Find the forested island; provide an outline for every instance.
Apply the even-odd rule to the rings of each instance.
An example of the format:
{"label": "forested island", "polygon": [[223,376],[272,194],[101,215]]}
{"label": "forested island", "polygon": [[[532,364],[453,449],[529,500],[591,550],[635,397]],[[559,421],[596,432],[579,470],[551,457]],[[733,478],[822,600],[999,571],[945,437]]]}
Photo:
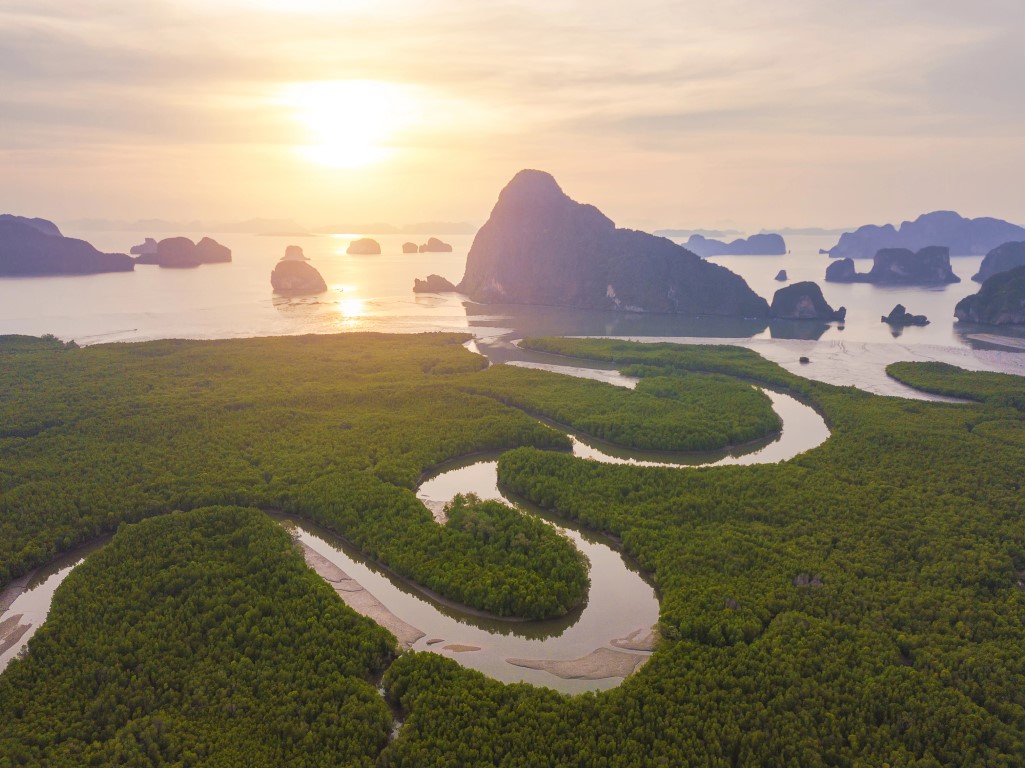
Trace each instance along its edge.
{"label": "forested island", "polygon": [[[810,381],[739,347],[628,343],[611,340],[526,339],[530,349],[601,362],[642,379],[637,391],[613,396],[589,382],[520,368],[487,368],[458,335],[392,336],[363,334],[224,341],[166,341],[73,348],[54,339],[0,338],[0,585],[100,534],[117,531],[111,544],[88,558],[57,592],[49,620],[0,678],[0,765],[231,765],[532,766],[779,765],[1017,765],[1025,751],[1025,665],[1020,652],[1025,613],[1025,530],[1021,524],[1021,458],[1025,448],[1025,379],[928,364],[894,364],[889,373],[911,386],[964,399],[964,404],[911,401]],[[394,637],[345,607],[262,510],[279,509],[332,529],[409,581],[487,611],[523,618],[537,605],[556,615],[579,600],[587,569],[551,528],[502,504],[463,508],[440,526],[412,492],[424,472],[458,456],[503,449],[498,478],[510,493],[616,541],[653,580],[661,600],[660,643],[648,662],[611,692],[567,696],[542,687],[502,684],[431,652],[397,654]],[[684,470],[594,463],[566,454],[566,437],[532,417],[538,413],[630,445],[656,445],[665,419],[687,434],[721,430],[727,443],[778,429],[754,384],[790,393],[822,413],[833,433],[824,444],[785,463]],[[708,393],[718,388],[734,407],[708,411]]]}

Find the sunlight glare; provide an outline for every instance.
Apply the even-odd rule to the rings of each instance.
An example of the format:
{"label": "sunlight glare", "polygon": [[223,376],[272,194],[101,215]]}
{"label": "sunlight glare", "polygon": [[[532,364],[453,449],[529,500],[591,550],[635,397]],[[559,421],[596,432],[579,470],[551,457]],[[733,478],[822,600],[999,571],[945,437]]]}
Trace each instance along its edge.
{"label": "sunlight glare", "polygon": [[362,299],[344,299],[337,302],[338,311],[341,316],[345,318],[357,318],[362,317],[365,313],[365,307]]}
{"label": "sunlight glare", "polygon": [[414,123],[418,108],[419,96],[413,88],[396,83],[367,80],[296,82],[286,87],[280,101],[290,110],[306,132],[306,143],[295,148],[299,155],[320,166],[339,168],[360,168],[379,163],[395,153],[394,140]]}

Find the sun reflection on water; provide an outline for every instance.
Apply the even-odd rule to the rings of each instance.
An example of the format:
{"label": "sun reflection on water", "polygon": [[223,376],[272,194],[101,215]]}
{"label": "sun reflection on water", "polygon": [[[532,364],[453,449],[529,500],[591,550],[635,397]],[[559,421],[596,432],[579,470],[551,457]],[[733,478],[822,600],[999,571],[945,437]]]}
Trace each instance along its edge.
{"label": "sun reflection on water", "polygon": [[335,303],[338,316],[335,323],[337,327],[350,330],[363,325],[367,314],[367,308],[364,300],[357,298],[340,299]]}

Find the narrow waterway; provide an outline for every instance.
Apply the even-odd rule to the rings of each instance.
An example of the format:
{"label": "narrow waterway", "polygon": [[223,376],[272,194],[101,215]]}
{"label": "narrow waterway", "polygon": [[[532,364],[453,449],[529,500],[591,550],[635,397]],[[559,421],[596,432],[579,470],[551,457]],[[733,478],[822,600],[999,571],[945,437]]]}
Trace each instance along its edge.
{"label": "narrow waterway", "polygon": [[[497,485],[497,457],[478,457],[448,465],[420,485],[416,494],[442,524],[445,506],[458,493],[473,493],[483,499],[499,499],[548,520],[573,542],[590,562],[591,589],[584,608],[558,620],[541,622],[516,622],[484,619],[443,604],[379,570],[331,534],[298,520],[285,521],[301,542],[332,562],[369,592],[392,614],[423,633],[411,648],[437,652],[499,680],[532,682],[568,693],[612,688],[646,660],[655,637],[651,634],[660,610],[654,590],[630,561],[613,548],[612,543],[514,499],[505,497]],[[646,466],[719,466],[733,464],[772,463],[788,459],[821,444],[830,433],[819,413],[787,395],[766,391],[784,426],[779,436],[738,450],[706,454],[642,453],[618,448],[572,433],[573,455],[590,460]],[[601,381],[620,386],[632,387],[636,381],[613,371],[600,371]],[[590,374],[594,370],[545,365],[546,370],[573,375]]]}
{"label": "narrow waterway", "polygon": [[47,617],[55,591],[71,571],[91,553],[105,544],[108,539],[104,538],[60,556],[48,565],[12,582],[0,592],[0,673],[18,655]]}
{"label": "narrow waterway", "polygon": [[[338,587],[340,568],[346,591],[362,591],[360,611],[386,624],[383,615],[407,629],[408,647],[440,653],[499,680],[544,685],[568,693],[612,688],[645,662],[658,638],[653,631],[660,611],[657,596],[636,566],[615,549],[613,543],[502,494],[497,484],[497,456],[475,457],[468,461],[450,463],[422,483],[416,494],[442,524],[445,505],[458,493],[473,493],[484,499],[499,499],[546,519],[573,543],[589,562],[590,588],[586,605],[560,619],[538,622],[508,621],[486,618],[435,599],[376,566],[336,536],[305,521],[277,516],[302,544],[337,567],[332,582]],[[583,459],[648,466],[696,467],[779,462],[822,444],[830,432],[817,412],[786,394],[765,391],[784,427],[777,436],[730,451],[703,454],[630,451],[570,432],[573,455]],[[20,652],[47,615],[56,587],[99,543],[61,557],[50,566],[12,584],[0,595],[0,671]],[[613,371],[545,364],[548,371],[599,379],[615,386],[634,387],[636,380]]]}

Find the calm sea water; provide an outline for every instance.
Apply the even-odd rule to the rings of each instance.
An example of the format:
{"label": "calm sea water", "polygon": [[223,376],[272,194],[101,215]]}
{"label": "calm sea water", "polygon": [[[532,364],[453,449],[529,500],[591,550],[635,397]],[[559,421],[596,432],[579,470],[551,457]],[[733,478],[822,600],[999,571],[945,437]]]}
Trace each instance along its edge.
{"label": "calm sea water", "polygon": [[[848,307],[845,324],[794,323],[580,311],[545,307],[475,305],[456,295],[415,295],[411,290],[414,278],[436,273],[458,283],[473,236],[443,237],[455,247],[452,254],[401,254],[401,245],[409,236],[374,236],[383,246],[380,256],[348,256],[344,251],[357,234],[294,238],[227,234],[214,236],[233,250],[233,262],[182,270],[137,265],[135,272],[76,277],[16,278],[0,279],[0,333],[51,334],[83,344],[176,337],[200,339],[352,331],[415,332],[441,330],[470,331],[484,340],[542,334],[737,339],[764,346],[766,342],[816,341],[815,349],[840,350],[849,355],[895,343],[902,358],[932,359],[939,348],[968,366],[1024,372],[1025,354],[973,339],[971,335],[993,333],[993,328],[964,326],[953,319],[953,305],[979,287],[968,278],[977,271],[982,257],[953,257],[953,266],[962,283],[936,288],[892,288],[824,283],[824,271],[830,260],[817,250],[832,245],[834,238],[790,237],[788,255],[769,257],[721,257],[714,260],[743,276],[755,291],[769,299],[782,284],[772,279],[781,268],[787,270],[790,281],[815,280],[831,305]],[[273,296],[268,277],[288,244],[299,244],[330,286],[328,294],[292,300]],[[141,232],[70,232],[107,251],[126,251],[143,238]],[[893,330],[879,319],[899,303],[933,321],[928,327]],[[1001,329],[1001,335],[1025,337],[1025,332]],[[871,262],[861,262],[859,270],[868,270]],[[155,233],[147,233],[158,238],[176,233]],[[185,232],[196,239],[205,233]]]}

